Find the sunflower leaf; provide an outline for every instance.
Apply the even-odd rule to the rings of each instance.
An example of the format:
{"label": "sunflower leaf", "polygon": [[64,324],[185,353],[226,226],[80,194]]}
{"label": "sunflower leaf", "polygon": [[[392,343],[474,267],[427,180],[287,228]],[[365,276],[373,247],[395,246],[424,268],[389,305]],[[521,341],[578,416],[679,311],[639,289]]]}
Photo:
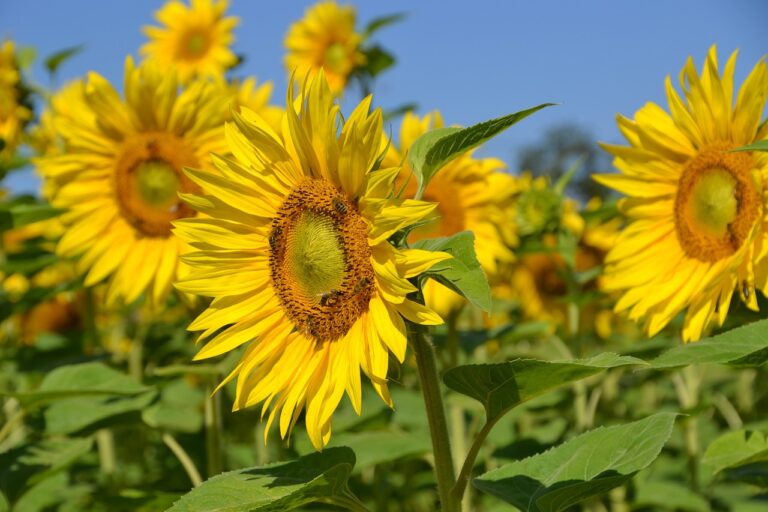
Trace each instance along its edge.
{"label": "sunflower leaf", "polygon": [[762,140],[752,144],[733,149],[734,152],[739,151],[762,151],[764,152],[768,151],[768,140]]}
{"label": "sunflower leaf", "polygon": [[52,54],[45,59],[44,64],[49,73],[54,74],[63,63],[73,57],[82,52],[84,48],[84,44],[63,49]]}
{"label": "sunflower leaf", "polygon": [[504,466],[484,474],[473,481],[475,487],[498,497],[525,511],[534,512],[559,512],[590,498],[596,497],[626,482],[639,471],[649,466],[658,456],[671,435],[676,415],[672,413],[659,413],[647,418],[627,424],[610,427],[601,427],[581,435],[546,452]]}
{"label": "sunflower leaf", "polygon": [[16,398],[24,405],[29,405],[61,399],[91,395],[124,396],[138,395],[152,389],[142,385],[130,377],[99,362],[89,362],[81,364],[61,366],[48,373],[37,390],[32,392],[16,393],[4,393],[0,391],[0,395],[7,394]]}
{"label": "sunflower leaf", "polygon": [[367,24],[362,33],[364,39],[366,39],[379,30],[385,27],[399,22],[406,17],[406,13],[397,13],[378,17],[373,19]]}
{"label": "sunflower leaf", "polygon": [[519,359],[502,363],[465,365],[449,369],[442,379],[450,389],[475,399],[482,403],[485,408],[488,422],[495,421],[511,409],[530,399],[567,383],[583,379],[610,368],[644,365],[644,361],[633,357],[619,355],[612,353],[603,353],[588,359],[555,361],[546,361],[531,359]]}
{"label": "sunflower leaf", "polygon": [[9,207],[0,208],[0,231],[4,231],[51,218],[56,216],[63,212],[64,210],[53,207],[47,204],[21,204]]}
{"label": "sunflower leaf", "polygon": [[690,344],[677,346],[669,350],[650,362],[651,367],[658,369],[674,368],[696,363],[716,363],[744,367],[753,367],[760,366],[768,362],[768,320],[760,320]]}
{"label": "sunflower leaf", "polygon": [[719,437],[709,445],[702,460],[702,464],[709,466],[717,473],[755,463],[768,461],[768,436],[761,432],[741,429],[727,433]]}
{"label": "sunflower leaf", "polygon": [[408,157],[409,163],[416,177],[419,186],[416,197],[420,198],[431,178],[444,166],[453,159],[485,142],[531,114],[554,104],[546,103],[531,108],[501,117],[485,121],[465,128],[451,127],[433,129],[419,137],[412,145]]}
{"label": "sunflower leaf", "polygon": [[464,231],[448,237],[424,240],[411,244],[415,248],[433,251],[440,251],[450,253],[453,258],[437,263],[423,275],[432,278],[463,296],[471,303],[484,311],[490,311],[492,305],[490,288],[485,275],[477,259],[474,248],[474,234],[468,231]]}
{"label": "sunflower leaf", "polygon": [[319,500],[340,505],[353,503],[360,508],[364,508],[348,489],[347,482],[355,463],[355,453],[348,447],[330,448],[290,461],[227,472],[213,477],[180,498],[167,512],[213,512],[217,511],[238,512],[250,512],[295,509]]}

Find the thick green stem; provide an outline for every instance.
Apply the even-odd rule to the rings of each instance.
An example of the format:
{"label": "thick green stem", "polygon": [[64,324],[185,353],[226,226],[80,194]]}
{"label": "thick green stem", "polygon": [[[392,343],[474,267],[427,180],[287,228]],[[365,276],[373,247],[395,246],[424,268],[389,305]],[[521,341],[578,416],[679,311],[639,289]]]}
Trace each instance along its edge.
{"label": "thick green stem", "polygon": [[414,349],[421,386],[424,399],[431,436],[435,463],[435,469],[441,505],[444,512],[458,512],[460,502],[451,498],[450,491],[455,481],[455,475],[451,451],[447,421],[441,392],[433,345],[428,338],[426,327],[409,322],[409,339]]}
{"label": "thick green stem", "polygon": [[207,456],[207,473],[209,478],[222,472],[223,466],[222,443],[222,427],[221,402],[219,393],[213,393],[214,386],[211,383],[208,388],[208,395],[205,401],[206,452]]}

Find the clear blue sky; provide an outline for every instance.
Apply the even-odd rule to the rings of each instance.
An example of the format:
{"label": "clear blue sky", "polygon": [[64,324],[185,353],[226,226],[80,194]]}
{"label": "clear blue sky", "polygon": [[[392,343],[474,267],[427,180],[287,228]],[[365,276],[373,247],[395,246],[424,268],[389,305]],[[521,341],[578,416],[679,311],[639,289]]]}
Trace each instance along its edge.
{"label": "clear blue sky", "polygon": [[[440,108],[447,123],[470,124],[548,101],[560,103],[510,129],[482,149],[480,154],[500,157],[514,168],[518,148],[539,140],[546,128],[564,122],[576,122],[592,132],[596,140],[619,141],[614,119],[617,113],[631,115],[648,100],[664,104],[663,79],[670,73],[675,80],[687,56],[692,55],[699,67],[710,45],[717,43],[721,60],[737,47],[741,50],[735,76],[740,83],[757,60],[768,53],[768,0],[629,0],[403,1],[356,1],[359,28],[372,17],[406,11],[407,19],[378,33],[375,39],[398,57],[398,65],[381,76],[375,87],[375,102],[388,109],[407,102],[417,102],[421,112]],[[160,0],[104,1],[82,0],[0,0],[0,38],[10,37],[19,44],[35,46],[42,57],[70,45],[85,44],[85,51],[64,65],[60,72],[59,84],[93,69],[120,85],[125,55],[136,54],[145,39],[139,27],[153,22],[152,13],[164,3]],[[232,0],[229,12],[242,18],[236,33],[235,51],[248,55],[242,72],[276,82],[275,100],[282,100],[286,79],[282,64],[284,35],[290,23],[299,18],[312,2]],[[22,175],[8,183],[15,189],[29,189],[33,181]],[[34,69],[34,79],[44,83],[47,77],[40,66]]]}

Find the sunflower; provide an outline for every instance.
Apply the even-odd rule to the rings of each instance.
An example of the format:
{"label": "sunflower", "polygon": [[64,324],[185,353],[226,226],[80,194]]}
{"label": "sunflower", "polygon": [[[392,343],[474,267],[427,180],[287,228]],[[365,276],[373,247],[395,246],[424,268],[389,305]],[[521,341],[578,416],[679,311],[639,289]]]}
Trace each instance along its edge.
{"label": "sunflower", "polygon": [[637,112],[634,120],[618,117],[618,125],[630,146],[604,145],[622,174],[595,176],[598,181],[629,196],[619,205],[630,222],[607,257],[606,288],[623,292],[615,311],[628,311],[631,320],[643,319],[648,336],[656,334],[678,313],[687,308],[682,334],[684,342],[698,340],[706,328],[714,322],[723,325],[734,289],[749,308],[757,309],[756,288],[766,292],[768,284],[764,181],[768,170],[767,153],[730,152],[735,148],[767,138],[768,126],[759,124],[768,93],[768,71],[765,61],[758,62],[733,100],[736,51],[730,56],[720,77],[715,46],[710,49],[700,76],[689,57],[680,76],[684,98],[679,97],[668,76],[666,89],[671,115],[654,103],[648,103]]}
{"label": "sunflower", "polygon": [[362,36],[355,32],[356,11],[352,6],[340,6],[332,1],[318,3],[306,10],[304,18],[291,26],[286,36],[284,43],[288,53],[285,57],[285,65],[288,70],[300,77],[312,76],[320,69],[324,69],[327,80],[333,92],[337,94],[342,92],[351,73],[357,68],[365,64],[365,57],[361,50]]}
{"label": "sunflower", "polygon": [[50,189],[51,201],[54,206],[69,210],[61,218],[67,229],[56,247],[59,254],[68,257],[78,256],[77,271],[86,274],[85,285],[91,286],[110,276],[107,299],[111,304],[119,297],[130,303],[146,290],[152,302],[159,304],[166,296],[172,280],[184,272],[184,266],[178,264],[178,255],[183,244],[171,235],[171,220],[195,215],[194,211],[178,200],[177,192],[192,192],[198,189],[181,171],[183,166],[210,167],[209,152],[227,150],[222,130],[228,97],[217,94],[214,85],[197,80],[180,92],[175,76],[149,63],[136,67],[129,56],[125,68],[125,100],[121,99],[113,87],[100,75],[91,72],[86,83],[81,83],[82,111],[52,112],[53,122],[63,141],[66,151],[37,159],[38,167]]}
{"label": "sunflower", "polygon": [[189,7],[182,2],[171,0],[155,13],[155,17],[164,27],[147,26],[143,27],[144,34],[151,40],[140,49],[140,53],[148,59],[155,61],[164,68],[176,67],[180,82],[185,83],[195,76],[219,77],[238,62],[238,58],[229,48],[235,39],[232,32],[240,20],[235,17],[223,17],[227,7],[227,0],[192,0]]}
{"label": "sunflower", "polygon": [[23,89],[15,52],[15,44],[11,41],[5,41],[0,48],[0,142],[0,158],[10,155],[19,143],[24,128],[31,118],[32,112],[23,102]]}
{"label": "sunflower", "polygon": [[377,169],[382,129],[381,110],[369,113],[371,97],[364,99],[344,122],[322,71],[307,85],[299,103],[293,100],[293,82],[289,87],[283,133],[274,133],[264,119],[244,108],[227,127],[227,139],[236,159],[214,157],[220,174],[190,169],[187,176],[203,189],[203,194],[184,194],[186,202],[205,216],[175,222],[177,235],[197,250],[182,257],[192,268],[191,274],[175,286],[185,292],[214,297],[210,307],[192,323],[189,330],[204,330],[199,340],[208,340],[195,359],[211,358],[248,343],[241,361],[225,381],[237,378],[235,410],[263,402],[262,414],[269,412],[266,431],[278,416],[281,436],[285,437],[306,408],[305,426],[315,449],[321,449],[330,439],[332,414],[346,391],[357,413],[361,411],[361,367],[382,399],[392,405],[387,385],[388,351],[402,362],[406,352],[406,327],[402,317],[423,325],[441,324],[440,316],[405,296],[417,289],[407,280],[450,256],[444,253],[395,248],[387,240],[394,232],[424,219],[435,209],[433,204],[411,200],[392,200],[393,185],[400,168]]}
{"label": "sunflower", "polygon": [[[482,267],[491,279],[498,272],[497,263],[509,263],[515,259],[510,247],[517,244],[515,227],[512,221],[512,199],[517,191],[517,182],[513,177],[501,171],[504,165],[500,160],[492,158],[478,159],[467,153],[449,162],[431,179],[423,194],[424,199],[437,203],[437,210],[432,222],[413,231],[411,235],[411,241],[428,238],[447,237],[466,230],[473,231],[475,238],[475,252]],[[399,147],[390,144],[384,161],[385,166],[404,165],[397,184],[405,187],[404,195],[411,196],[416,192],[416,184],[405,156],[415,140],[430,129],[443,127],[443,121],[438,111],[420,118],[410,112],[405,115],[400,128]],[[444,317],[465,303],[460,296],[431,279],[425,286],[425,297],[429,306]]]}
{"label": "sunflower", "polygon": [[[279,132],[282,126],[282,119],[284,115],[284,110],[277,106],[270,104],[270,99],[273,88],[273,83],[268,81],[259,85],[255,77],[250,77],[243,80],[235,80],[231,82],[221,82],[221,84],[226,90],[226,94],[231,95],[231,105],[230,112],[239,112],[240,108],[244,107],[254,112],[264,119],[274,131]],[[231,116],[226,119],[231,121]]]}

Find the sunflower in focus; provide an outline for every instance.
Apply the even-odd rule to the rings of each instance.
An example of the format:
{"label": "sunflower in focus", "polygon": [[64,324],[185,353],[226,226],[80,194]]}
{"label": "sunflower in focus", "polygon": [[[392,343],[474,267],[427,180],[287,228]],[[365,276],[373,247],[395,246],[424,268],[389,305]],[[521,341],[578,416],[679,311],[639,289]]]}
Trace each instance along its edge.
{"label": "sunflower in focus", "polygon": [[[517,191],[517,180],[502,171],[504,163],[494,158],[477,159],[466,153],[445,165],[430,181],[423,194],[425,200],[437,203],[437,208],[431,222],[412,231],[410,240],[451,236],[467,229],[474,233],[476,255],[483,269],[491,280],[498,272],[498,264],[514,261],[514,255],[510,248],[517,244],[515,225],[511,221],[512,215],[512,200]],[[437,111],[421,118],[409,112],[404,117],[400,128],[399,147],[383,142],[389,146],[383,165],[392,167],[404,165],[398,180],[399,188],[405,186],[404,197],[411,197],[415,194],[417,185],[405,155],[417,138],[431,129],[443,127],[443,120]],[[465,303],[462,297],[434,280],[429,280],[425,286],[425,297],[428,305],[444,317],[461,307]]]}
{"label": "sunflower in focus", "polygon": [[723,325],[734,289],[750,309],[757,310],[756,288],[766,293],[768,281],[764,184],[768,170],[768,153],[729,151],[768,138],[768,125],[760,124],[768,93],[768,70],[765,61],[757,62],[733,101],[736,52],[731,55],[720,74],[715,46],[709,52],[700,75],[689,57],[680,75],[682,98],[675,90],[669,77],[665,82],[670,114],[654,103],[648,103],[636,113],[634,120],[619,116],[618,125],[630,146],[603,145],[613,156],[620,174],[594,176],[599,182],[627,195],[619,206],[630,222],[608,255],[604,281],[607,289],[623,292],[615,311],[627,311],[632,320],[643,320],[649,337],[656,334],[677,314],[686,309],[682,336],[684,341],[697,341],[712,322]]}
{"label": "sunflower in focus", "polygon": [[331,437],[331,416],[346,392],[359,415],[361,408],[361,368],[381,398],[392,407],[386,379],[390,352],[402,363],[406,349],[406,327],[403,318],[422,325],[441,324],[441,317],[405,296],[417,289],[407,280],[451,256],[444,253],[396,248],[387,241],[392,234],[429,216],[436,206],[423,201],[391,199],[399,167],[377,169],[382,131],[382,111],[369,112],[371,97],[364,99],[344,122],[322,71],[306,86],[300,101],[294,103],[292,82],[288,89],[285,129],[279,135],[258,115],[245,109],[227,125],[227,139],[235,159],[214,157],[220,174],[189,168],[188,175],[204,192],[184,195],[186,202],[204,215],[175,222],[177,235],[197,250],[182,257],[192,266],[192,273],[175,286],[185,292],[214,297],[210,307],[188,327],[203,332],[199,340],[207,342],[195,359],[211,358],[248,343],[244,356],[225,382],[237,377],[235,410],[263,402],[262,415],[269,411],[266,432],[277,417],[281,436],[286,437],[304,409],[306,428],[314,448],[321,449]]}
{"label": "sunflower in focus", "polygon": [[140,49],[140,53],[148,59],[154,61],[164,68],[175,67],[180,81],[184,84],[194,77],[219,77],[238,62],[237,56],[231,51],[230,47],[234,40],[232,32],[240,20],[236,17],[223,17],[227,7],[227,0],[192,0],[189,6],[177,0],[171,0],[155,13],[155,17],[164,27],[148,26],[143,27],[144,34],[151,40]]}
{"label": "sunflower in focus", "polygon": [[23,91],[20,74],[15,54],[15,44],[11,41],[5,41],[0,48],[0,158],[12,153],[20,141],[24,127],[32,117],[32,113],[29,107],[24,104]]}
{"label": "sunflower in focus", "polygon": [[342,92],[352,72],[357,68],[365,64],[365,57],[361,50],[363,36],[355,31],[356,12],[353,6],[339,6],[333,0],[319,3],[306,10],[305,17],[291,26],[286,36],[284,44],[286,48],[285,65],[289,71],[299,77],[312,76],[322,68],[332,91],[337,95]]}
{"label": "sunflower in focus", "polygon": [[125,99],[100,75],[90,72],[87,82],[80,82],[80,92],[69,92],[82,100],[82,110],[65,112],[54,109],[52,121],[66,149],[36,160],[38,168],[45,180],[53,206],[69,210],[61,216],[67,230],[56,247],[60,256],[77,257],[77,272],[85,275],[85,286],[91,286],[109,277],[107,301],[112,303],[119,297],[130,303],[145,291],[154,304],[162,303],[174,279],[186,270],[177,260],[183,244],[171,235],[171,220],[195,215],[194,211],[178,199],[178,192],[195,192],[199,188],[182,173],[182,167],[210,168],[209,152],[226,152],[223,125],[228,98],[211,84],[197,79],[180,92],[175,76],[147,62],[136,68],[130,56],[125,65]]}

